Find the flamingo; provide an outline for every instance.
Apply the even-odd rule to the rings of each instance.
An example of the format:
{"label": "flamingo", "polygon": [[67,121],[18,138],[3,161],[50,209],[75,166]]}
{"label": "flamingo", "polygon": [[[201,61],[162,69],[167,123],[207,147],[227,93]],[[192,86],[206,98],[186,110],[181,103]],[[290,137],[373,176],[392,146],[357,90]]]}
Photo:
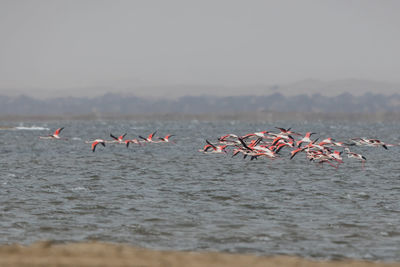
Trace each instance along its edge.
{"label": "flamingo", "polygon": [[238,138],[238,136],[234,134],[229,134],[222,136],[217,139],[222,142],[222,141],[226,141],[226,139],[230,137],[234,138]]}
{"label": "flamingo", "polygon": [[92,152],[95,152],[96,147],[99,143],[100,144],[105,147],[105,143],[106,141],[102,139],[96,139],[92,142],[91,146],[92,150]]}
{"label": "flamingo", "polygon": [[313,141],[310,139],[311,135],[316,134],[312,132],[307,132],[303,138],[301,140],[297,141],[296,146],[299,147],[300,147],[303,142],[307,142],[310,143]]}
{"label": "flamingo", "polygon": [[[294,141],[295,141],[292,136],[288,135],[290,136],[285,137],[281,136],[276,137],[273,141],[271,145],[274,146],[278,145],[284,143],[282,144],[287,144],[289,146],[293,147],[294,145]],[[287,141],[288,140],[290,141]]]}
{"label": "flamingo", "polygon": [[338,162],[339,163],[343,163],[343,159],[341,155],[343,153],[340,151],[336,151],[336,149],[333,153],[329,153],[328,156],[330,158]]}
{"label": "flamingo", "polygon": [[350,151],[350,149],[346,147],[345,150],[348,156],[348,158],[354,158],[360,160],[362,163],[362,167],[364,170],[365,163],[367,159],[366,158],[366,157],[360,154],[355,153]]}
{"label": "flamingo", "polygon": [[61,127],[54,131],[54,133],[47,136],[41,136],[38,138],[45,139],[61,139],[59,135],[64,128],[65,127]]}
{"label": "flamingo", "polygon": [[363,143],[367,145],[368,146],[381,146],[387,150],[388,149],[385,143],[377,139],[363,139],[365,138],[361,139]]}
{"label": "flamingo", "polygon": [[126,147],[129,147],[129,144],[132,143],[140,145],[143,145],[138,141],[140,140],[134,139],[127,139],[129,140],[124,140],[124,142],[126,145]]}
{"label": "flamingo", "polygon": [[291,128],[286,129],[279,127],[275,127],[275,128],[280,130],[281,132],[281,134],[286,135],[296,135],[300,136],[300,134],[295,132],[291,131]]}
{"label": "flamingo", "polygon": [[228,134],[224,136],[222,136],[218,138],[219,142],[227,145],[236,145],[241,143],[238,140],[239,136],[238,136],[234,134]]}
{"label": "flamingo", "polygon": [[274,154],[275,152],[277,155],[284,146],[288,146],[290,147],[291,145],[287,143],[279,143],[279,144],[273,147]]}
{"label": "flamingo", "polygon": [[325,149],[321,146],[315,145],[315,144],[318,140],[320,138],[318,138],[316,139],[307,145],[303,147],[300,147],[296,149],[291,152],[291,156],[290,159],[293,159],[295,155],[307,149],[308,152],[311,148],[317,148],[321,150]]}
{"label": "flamingo", "polygon": [[[211,143],[207,140],[206,139],[207,145],[205,145],[202,151],[206,153],[227,153],[225,149],[228,146],[226,145],[220,145],[216,146]],[[210,151],[208,150],[213,149]]]}
{"label": "flamingo", "polygon": [[245,157],[248,155],[252,156],[252,159],[256,158],[259,156],[266,156],[270,158],[276,158],[276,156],[275,152],[268,148],[264,145],[260,145],[261,140],[262,142],[262,137],[261,137],[256,140],[254,140],[248,145],[244,142],[243,138],[238,138],[242,145],[245,156]]}
{"label": "flamingo", "polygon": [[330,138],[327,138],[321,141],[318,145],[322,146],[326,145],[330,145],[334,144],[335,140],[333,138],[329,137]]}
{"label": "flamingo", "polygon": [[119,136],[119,137],[114,136],[111,132],[110,134],[110,138],[111,137],[115,140],[110,141],[112,142],[116,142],[121,144],[125,142],[124,141],[123,138],[125,137],[127,133],[124,134]]}
{"label": "flamingo", "polygon": [[355,138],[351,138],[350,140],[354,145],[359,146],[363,145],[364,144],[363,139],[364,138],[357,137]]}
{"label": "flamingo", "polygon": [[304,148],[298,148],[292,151],[291,150],[291,155],[290,159],[293,159],[297,153],[298,154],[300,152],[304,151],[307,147],[302,147]]}
{"label": "flamingo", "polygon": [[168,140],[170,139],[169,138],[175,135],[167,135],[163,138],[161,137],[158,139],[162,141],[160,142],[172,142]]}
{"label": "flamingo", "polygon": [[[239,137],[233,134],[229,134],[222,136],[217,140],[221,143],[217,146],[206,140],[207,143],[201,151],[206,152],[226,153],[225,148],[229,146],[233,147],[232,154],[232,158],[242,152],[244,158],[250,157],[251,160],[257,159],[262,156],[265,156],[272,159],[279,158],[279,152],[286,146],[294,148],[290,153],[290,159],[293,159],[299,152],[305,152],[307,159],[316,163],[321,166],[328,164],[333,167],[338,168],[343,162],[342,153],[346,152],[349,158],[354,158],[360,160],[364,169],[366,158],[362,155],[350,152],[349,147],[356,145],[375,147],[381,146],[386,149],[390,146],[395,146],[399,144],[388,144],[376,139],[361,138],[361,137],[349,139],[349,142],[338,142],[331,137],[325,138],[321,141],[317,142],[320,138],[316,138],[315,140],[311,140],[311,136],[316,133],[311,132],[307,132],[304,137],[301,137],[296,140],[290,135],[300,135],[290,129],[275,127],[281,131],[276,133],[266,131],[256,132]],[[336,151],[337,147],[344,147],[345,151]]]}
{"label": "flamingo", "polygon": [[153,138],[157,131],[154,131],[154,132],[150,134],[147,138],[140,136],[138,137],[144,140],[146,142],[151,143],[155,143],[157,142],[153,140]]}

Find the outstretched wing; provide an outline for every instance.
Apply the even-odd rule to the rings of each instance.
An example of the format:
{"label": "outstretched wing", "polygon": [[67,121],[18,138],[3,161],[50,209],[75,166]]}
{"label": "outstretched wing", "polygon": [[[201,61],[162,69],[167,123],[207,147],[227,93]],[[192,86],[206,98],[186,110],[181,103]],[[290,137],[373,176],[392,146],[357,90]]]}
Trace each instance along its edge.
{"label": "outstretched wing", "polygon": [[152,140],[153,136],[155,135],[157,131],[154,132],[148,136],[148,140]]}
{"label": "outstretched wing", "polygon": [[206,140],[207,144],[209,144],[215,151],[217,149],[215,145],[211,144],[208,140]]}
{"label": "outstretched wing", "polygon": [[60,133],[64,128],[65,127],[60,127],[62,128],[58,128],[54,133],[54,135],[59,135]]}
{"label": "outstretched wing", "polygon": [[253,149],[248,146],[243,140],[242,138],[238,138],[241,143],[243,146],[244,147],[247,149],[252,151]]}
{"label": "outstretched wing", "polygon": [[110,137],[111,137],[116,140],[118,141],[118,138],[111,133],[110,132]]}

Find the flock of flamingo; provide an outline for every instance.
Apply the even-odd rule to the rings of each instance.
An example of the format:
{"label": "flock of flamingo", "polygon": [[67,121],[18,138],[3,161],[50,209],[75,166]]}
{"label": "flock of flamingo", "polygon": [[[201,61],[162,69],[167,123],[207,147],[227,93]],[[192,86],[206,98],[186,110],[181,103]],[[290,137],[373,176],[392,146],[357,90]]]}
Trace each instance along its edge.
{"label": "flock of flamingo", "polygon": [[[290,161],[298,154],[304,154],[309,161],[315,162],[321,165],[325,163],[333,167],[338,168],[340,164],[344,163],[342,154],[345,152],[348,158],[352,158],[361,161],[363,170],[367,159],[366,156],[350,151],[350,147],[355,146],[381,147],[387,150],[391,146],[395,146],[395,144],[388,144],[376,139],[371,139],[359,137],[350,139],[346,142],[338,142],[331,137],[319,141],[320,138],[311,139],[311,136],[317,133],[312,132],[307,132],[304,136],[291,130],[291,128],[285,129],[286,128],[275,127],[280,132],[264,131],[251,133],[241,136],[233,134],[227,134],[218,138],[218,143],[212,143],[206,139],[206,144],[199,152],[210,153],[219,153],[228,154],[228,148],[232,149],[232,157],[242,153],[243,158],[249,157],[252,160],[264,157],[271,159],[282,158],[282,153],[283,149],[290,149]],[[117,137],[110,133],[111,140],[97,139],[84,142],[91,144],[91,149],[94,153],[97,146],[101,145],[105,147],[107,143],[125,144],[128,148],[130,143],[141,145],[145,143],[170,143],[170,138],[175,135],[168,134],[164,137],[155,138],[156,131],[145,137],[139,135],[139,139],[125,139],[126,133]],[[59,136],[64,127],[56,129],[55,132],[46,136],[40,136],[41,139],[67,139]]]}
{"label": "flock of flamingo", "polygon": [[[140,141],[137,139],[124,139],[127,134],[127,133],[124,134],[117,137],[111,133],[110,134],[111,140],[107,140],[98,138],[91,141],[85,141],[85,143],[87,143],[91,144],[91,149],[94,153],[96,149],[96,148],[99,144],[105,147],[106,143],[110,143],[125,144],[128,148],[130,143],[141,145],[144,143],[168,143],[170,142],[169,138],[175,135],[167,135],[164,137],[159,137],[158,139],[154,139],[154,135],[156,134],[156,131],[148,135],[148,137],[139,136],[139,138],[143,140],[144,141]],[[60,137],[60,134],[64,127],[61,127],[54,131],[55,132],[46,136],[39,136],[40,139],[60,139],[67,140],[69,139]]]}
{"label": "flock of flamingo", "polygon": [[232,147],[232,157],[242,153],[243,158],[249,157],[252,160],[264,157],[271,159],[282,158],[282,151],[286,148],[290,150],[290,160],[300,154],[304,154],[307,159],[320,165],[324,164],[328,164],[333,167],[338,168],[340,164],[344,163],[342,154],[345,152],[348,158],[352,158],[361,161],[363,170],[367,159],[365,156],[351,151],[349,147],[356,146],[380,147],[387,149],[395,144],[388,144],[376,139],[363,138],[359,137],[350,139],[346,142],[337,142],[331,137],[325,138],[319,142],[319,138],[311,139],[312,135],[317,134],[312,132],[307,132],[304,136],[291,130],[291,128],[285,129],[286,128],[275,127],[279,132],[266,131],[256,132],[240,136],[233,134],[227,134],[218,138],[218,143],[212,143],[206,139],[206,145],[200,151],[207,153],[221,153],[228,154],[227,149]]}

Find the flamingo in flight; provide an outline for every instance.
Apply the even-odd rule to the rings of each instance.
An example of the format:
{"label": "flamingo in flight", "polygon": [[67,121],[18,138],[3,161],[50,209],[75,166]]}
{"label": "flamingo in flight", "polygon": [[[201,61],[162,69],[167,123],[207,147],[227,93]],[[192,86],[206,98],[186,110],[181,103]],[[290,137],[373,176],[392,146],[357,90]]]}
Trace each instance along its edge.
{"label": "flamingo in flight", "polygon": [[155,131],[152,133],[146,138],[142,136],[140,136],[138,137],[142,139],[146,142],[151,143],[155,143],[158,141],[154,141],[153,138],[157,131]]}
{"label": "flamingo in flight", "polygon": [[275,127],[275,128],[280,130],[281,132],[281,134],[286,135],[295,135],[300,136],[300,134],[296,132],[291,131],[291,128],[286,129],[279,127]]}
{"label": "flamingo in flight", "polygon": [[388,149],[386,144],[383,142],[377,139],[362,139],[363,143],[364,143],[368,146],[382,146],[383,148],[387,150]]}
{"label": "flamingo in flight", "polygon": [[123,139],[126,135],[127,133],[124,134],[119,136],[119,137],[114,136],[111,132],[110,134],[110,138],[111,136],[114,140],[110,142],[112,142],[125,143]]}
{"label": "flamingo in flight", "polygon": [[126,147],[129,147],[129,143],[135,143],[133,144],[143,145],[138,141],[140,140],[134,139],[130,139],[128,140],[124,140],[124,141],[126,145]]}
{"label": "flamingo in flight", "polygon": [[367,160],[366,157],[360,154],[355,153],[350,151],[350,149],[346,147],[345,150],[348,156],[348,158],[354,158],[360,160],[362,163],[362,169],[364,169],[366,160]]}
{"label": "flamingo in flight", "polygon": [[171,142],[169,139],[169,138],[175,136],[170,134],[168,135],[164,136],[166,137],[161,137],[159,138],[160,142]]}
{"label": "flamingo in flight", "polygon": [[61,127],[61,128],[56,129],[53,134],[51,134],[47,136],[41,136],[38,138],[45,139],[61,139],[61,137],[59,135],[64,128],[65,127]]}
{"label": "flamingo in flight", "polygon": [[[271,159],[279,158],[278,153],[285,147],[290,147],[294,149],[290,153],[289,158],[292,159],[299,153],[304,152],[307,159],[321,166],[328,165],[337,168],[344,163],[342,156],[343,152],[347,152],[347,157],[357,159],[361,161],[363,169],[366,159],[364,156],[356,153],[350,152],[349,147],[356,145],[374,147],[382,147],[387,150],[389,146],[396,146],[400,144],[391,144],[385,143],[378,139],[356,138],[349,139],[350,142],[338,142],[332,137],[325,138],[318,142],[319,137],[311,141],[311,136],[315,134],[314,132],[307,132],[304,137],[295,137],[300,135],[290,129],[292,128],[284,129],[286,128],[274,127],[281,131],[276,133],[265,131],[252,133],[240,136],[233,134],[224,135],[218,138],[219,144],[212,144],[206,139],[207,143],[201,151],[206,152],[227,153],[225,150],[226,147],[233,147],[232,154],[232,158],[240,153],[243,154],[243,158],[251,157],[251,160],[264,156]],[[334,150],[334,147],[344,147],[345,151],[340,151]],[[252,141],[247,141],[249,139]]]}
{"label": "flamingo in flight", "polygon": [[303,138],[301,140],[297,141],[296,146],[299,147],[300,147],[303,142],[311,143],[313,141],[310,139],[311,135],[316,134],[312,132],[307,132]]}
{"label": "flamingo in flight", "polygon": [[[204,146],[203,150],[201,150],[202,152],[207,153],[227,153],[225,149],[228,146],[226,145],[220,145],[216,146],[211,143],[207,140],[206,139],[207,145]],[[210,151],[208,150],[213,149]]]}
{"label": "flamingo in flight", "polygon": [[96,139],[92,142],[91,146],[92,152],[95,152],[95,150],[98,144],[100,144],[105,147],[105,145],[106,141],[102,139]]}

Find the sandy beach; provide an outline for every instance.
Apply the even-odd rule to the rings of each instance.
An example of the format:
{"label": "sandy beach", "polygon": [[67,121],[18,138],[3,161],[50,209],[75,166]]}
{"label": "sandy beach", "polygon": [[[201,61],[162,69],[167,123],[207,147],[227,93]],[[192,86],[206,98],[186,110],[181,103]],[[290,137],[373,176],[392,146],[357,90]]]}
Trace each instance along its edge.
{"label": "sandy beach", "polygon": [[128,266],[139,267],[162,266],[186,267],[215,266],[228,266],[232,267],[247,266],[281,266],[290,267],[294,266],[321,267],[339,267],[343,266],[364,267],[389,267],[400,266],[400,263],[371,262],[356,260],[330,261],[313,261],[296,257],[282,256],[264,257],[246,254],[235,254],[208,252],[158,251],[134,247],[129,245],[94,242],[82,243],[55,244],[51,242],[38,242],[29,246],[15,245],[4,245],[0,247],[0,266]]}

